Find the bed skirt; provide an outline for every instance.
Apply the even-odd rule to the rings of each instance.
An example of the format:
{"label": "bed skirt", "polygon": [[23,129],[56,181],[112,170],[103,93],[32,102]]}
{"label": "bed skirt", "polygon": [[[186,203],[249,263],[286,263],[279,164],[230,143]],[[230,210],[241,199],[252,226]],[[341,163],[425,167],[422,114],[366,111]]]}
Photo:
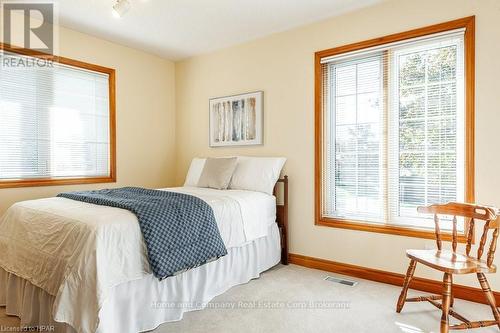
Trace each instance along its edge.
{"label": "bed skirt", "polygon": [[[152,274],[142,279],[121,284],[114,288],[99,312],[99,324],[97,332],[102,333],[134,333],[152,330],[164,323],[181,320],[185,312],[203,309],[209,301],[233,287],[259,277],[260,273],[279,263],[281,254],[280,235],[276,224],[272,224],[266,237],[260,238],[240,247],[230,248],[227,256],[159,282]],[[55,297],[25,280],[0,268],[0,305],[6,306],[6,314],[20,317],[22,326],[39,327],[55,327],[51,332],[66,333],[78,333],[78,325],[74,323],[59,323],[54,320],[52,313]],[[80,313],[93,310],[89,309],[80,309]]]}

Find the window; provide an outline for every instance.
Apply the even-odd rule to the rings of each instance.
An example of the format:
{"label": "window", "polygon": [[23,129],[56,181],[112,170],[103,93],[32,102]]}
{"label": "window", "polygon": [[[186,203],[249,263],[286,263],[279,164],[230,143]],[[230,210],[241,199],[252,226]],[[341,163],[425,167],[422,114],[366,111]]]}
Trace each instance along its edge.
{"label": "window", "polygon": [[0,57],[3,65],[0,69],[0,187],[5,187],[110,182],[115,181],[114,84],[114,70],[63,58],[56,58],[52,65],[23,67],[18,66],[43,55],[28,54],[29,50],[22,50],[22,54],[4,45]]}
{"label": "window", "polygon": [[[416,210],[418,206],[455,201],[473,201],[473,68],[472,70],[474,18],[467,18],[438,25],[316,53],[316,180],[316,223],[338,227],[425,237],[431,237],[433,226],[426,218],[418,215]],[[441,226],[444,230],[451,228],[451,222],[444,220]],[[466,228],[464,221],[459,221],[459,228],[463,235]]]}

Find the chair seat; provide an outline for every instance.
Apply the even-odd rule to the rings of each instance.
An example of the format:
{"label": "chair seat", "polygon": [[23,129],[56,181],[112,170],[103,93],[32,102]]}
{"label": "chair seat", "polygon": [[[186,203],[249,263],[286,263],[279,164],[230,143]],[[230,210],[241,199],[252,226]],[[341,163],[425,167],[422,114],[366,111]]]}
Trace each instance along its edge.
{"label": "chair seat", "polygon": [[454,274],[485,273],[496,273],[496,268],[495,264],[489,267],[485,261],[468,256],[456,253],[446,250],[438,250],[435,249],[431,250],[406,250],[407,257],[425,265],[444,272]]}

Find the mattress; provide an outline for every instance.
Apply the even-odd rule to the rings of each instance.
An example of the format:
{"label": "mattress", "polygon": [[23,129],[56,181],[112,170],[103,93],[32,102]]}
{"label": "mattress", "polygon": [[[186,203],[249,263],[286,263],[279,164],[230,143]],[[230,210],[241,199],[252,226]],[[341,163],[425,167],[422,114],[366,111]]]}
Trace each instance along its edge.
{"label": "mattress", "polygon": [[[6,271],[31,283],[50,295],[55,297],[52,311],[55,321],[71,323],[81,332],[93,332],[98,325],[98,314],[113,288],[124,283],[145,278],[151,276],[145,246],[136,216],[129,211],[117,208],[94,205],[62,198],[48,198],[16,203],[6,212],[0,222],[0,267]],[[241,247],[267,235],[269,230],[269,226],[274,224],[276,215],[275,197],[259,192],[232,190],[223,191],[203,188],[184,188],[163,189],[194,195],[205,201],[212,207],[221,236],[228,249]],[[78,309],[82,308],[89,310],[82,314]]]}
{"label": "mattress", "polygon": [[[152,330],[164,323],[181,320],[185,312],[203,309],[215,297],[225,292],[234,286],[245,283],[260,276],[260,274],[279,263],[281,254],[280,235],[276,223],[268,227],[268,235],[247,243],[240,247],[234,247],[228,250],[228,255],[215,261],[166,279],[160,282],[151,275],[138,280],[126,282],[113,288],[99,313],[99,323],[96,333],[134,333]],[[20,317],[22,325],[47,327],[56,333],[68,333],[83,332],[73,328],[79,325],[75,322],[59,323],[54,321],[53,309],[57,307],[56,298],[25,280],[0,268],[0,305],[6,306],[6,314]],[[78,310],[84,318],[87,311],[93,311],[86,306]]]}

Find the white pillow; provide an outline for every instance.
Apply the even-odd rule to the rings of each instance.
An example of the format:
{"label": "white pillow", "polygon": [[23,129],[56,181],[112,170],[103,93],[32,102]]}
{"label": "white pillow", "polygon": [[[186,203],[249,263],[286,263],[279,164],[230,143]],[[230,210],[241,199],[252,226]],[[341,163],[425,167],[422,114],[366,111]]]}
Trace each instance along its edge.
{"label": "white pillow", "polygon": [[233,189],[245,190],[263,192],[272,195],[274,187],[280,175],[282,169],[286,161],[286,158],[278,157],[279,158],[269,157],[244,157],[240,156],[237,161],[237,165],[228,188]]}
{"label": "white pillow", "polygon": [[206,161],[206,158],[193,158],[186,177],[184,185],[186,187],[197,187],[197,186]]}

